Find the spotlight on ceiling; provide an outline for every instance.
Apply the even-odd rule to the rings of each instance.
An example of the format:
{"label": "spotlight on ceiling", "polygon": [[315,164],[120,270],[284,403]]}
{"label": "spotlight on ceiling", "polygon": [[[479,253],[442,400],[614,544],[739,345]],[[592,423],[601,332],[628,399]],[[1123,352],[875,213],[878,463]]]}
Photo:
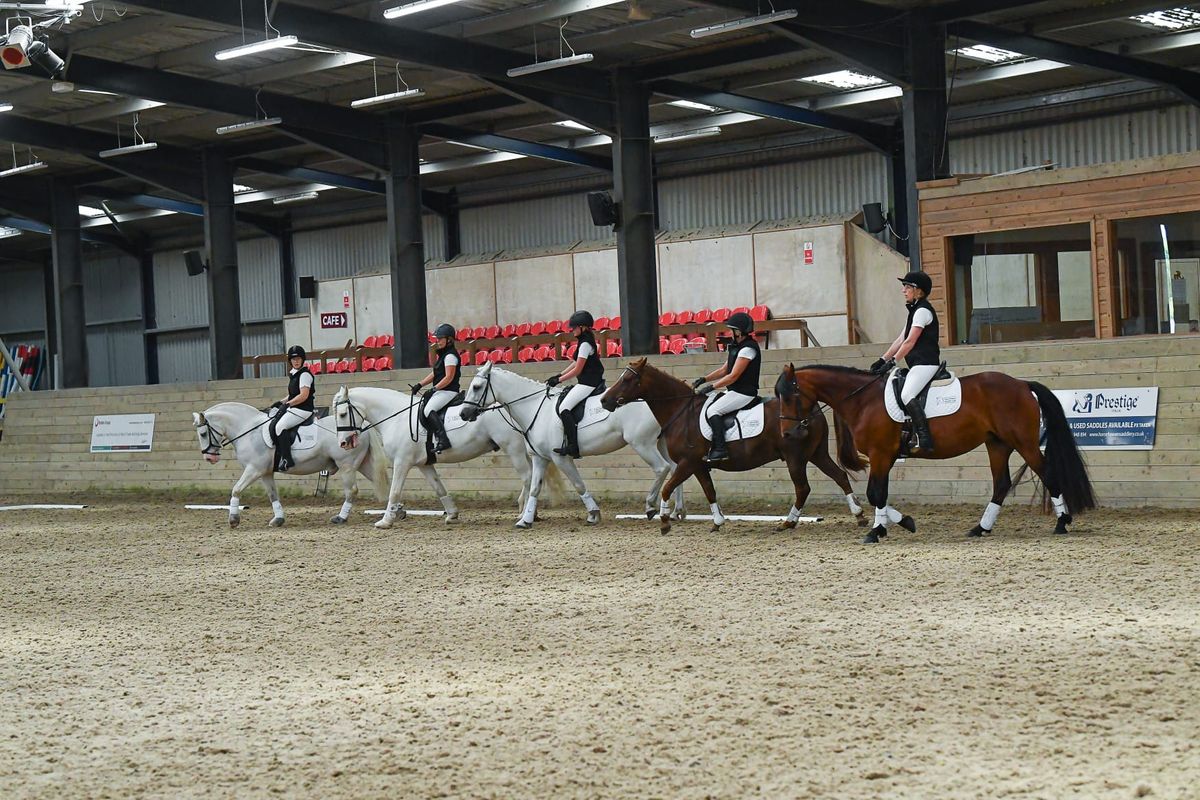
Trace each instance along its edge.
{"label": "spotlight on ceiling", "polygon": [[32,27],[24,25],[19,25],[12,28],[3,39],[3,44],[0,48],[0,61],[6,69],[16,69],[25,67],[32,63],[52,78],[61,74],[65,67],[64,61],[48,47],[45,42],[36,38]]}

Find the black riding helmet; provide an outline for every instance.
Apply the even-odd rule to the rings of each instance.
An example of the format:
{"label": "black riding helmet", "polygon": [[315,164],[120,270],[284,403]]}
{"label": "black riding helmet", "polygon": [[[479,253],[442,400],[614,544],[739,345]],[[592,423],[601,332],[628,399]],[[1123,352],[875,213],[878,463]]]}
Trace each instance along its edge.
{"label": "black riding helmet", "polygon": [[898,279],[903,284],[911,285],[922,290],[927,297],[932,292],[932,281],[928,274],[922,271],[913,271]]}
{"label": "black riding helmet", "polygon": [[754,329],[754,322],[750,315],[744,312],[739,312],[731,315],[725,322],[726,326],[745,335],[749,335]]}
{"label": "black riding helmet", "polygon": [[306,352],[304,348],[298,345],[292,345],[287,352],[287,356],[290,362],[293,357],[298,357],[302,359],[306,359]]}
{"label": "black riding helmet", "polygon": [[585,310],[578,310],[569,317],[568,324],[568,328],[581,327],[594,327],[595,322],[591,313]]}
{"label": "black riding helmet", "polygon": [[452,340],[456,339],[456,331],[454,327],[446,323],[441,323],[434,331],[435,338],[444,338]]}

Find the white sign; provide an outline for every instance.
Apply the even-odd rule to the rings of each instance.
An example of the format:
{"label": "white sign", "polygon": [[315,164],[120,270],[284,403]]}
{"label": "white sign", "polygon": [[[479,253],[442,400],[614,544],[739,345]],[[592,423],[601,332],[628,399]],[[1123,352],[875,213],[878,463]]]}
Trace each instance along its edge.
{"label": "white sign", "polygon": [[155,414],[131,414],[129,415],[96,415],[93,421],[90,452],[150,452],[152,448]]}
{"label": "white sign", "polygon": [[1147,450],[1153,448],[1155,439],[1158,387],[1055,390],[1054,394],[1061,402],[1078,446],[1082,449]]}

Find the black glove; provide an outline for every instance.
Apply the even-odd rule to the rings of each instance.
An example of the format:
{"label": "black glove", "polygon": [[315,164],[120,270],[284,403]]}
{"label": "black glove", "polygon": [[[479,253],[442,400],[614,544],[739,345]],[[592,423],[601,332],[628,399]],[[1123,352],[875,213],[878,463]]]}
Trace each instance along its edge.
{"label": "black glove", "polygon": [[699,387],[707,381],[706,377],[701,377],[694,380],[692,384],[694,389]]}
{"label": "black glove", "polygon": [[706,383],[702,383],[694,388],[694,394],[702,396],[711,393],[715,388],[713,384]]}
{"label": "black glove", "polygon": [[871,374],[881,375],[889,371],[894,362],[890,359],[879,358],[870,366],[869,371]]}
{"label": "black glove", "polygon": [[550,387],[556,387],[560,382],[560,376],[554,375],[546,380],[546,385]]}
{"label": "black glove", "polygon": [[419,395],[421,392],[423,387],[419,384],[411,384],[410,387],[410,391],[413,396]]}

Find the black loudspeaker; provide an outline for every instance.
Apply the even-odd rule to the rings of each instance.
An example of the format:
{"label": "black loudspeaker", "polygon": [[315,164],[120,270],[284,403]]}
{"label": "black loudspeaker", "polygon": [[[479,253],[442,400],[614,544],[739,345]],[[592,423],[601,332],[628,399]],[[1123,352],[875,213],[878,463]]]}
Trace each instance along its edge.
{"label": "black loudspeaker", "polygon": [[316,298],[316,282],[314,277],[310,276],[302,276],[298,278],[299,298]]}
{"label": "black loudspeaker", "polygon": [[619,214],[618,205],[613,199],[610,193],[605,191],[587,193],[587,199],[591,216],[595,225],[600,226],[614,225],[614,231],[619,225]]}
{"label": "black loudspeaker", "polygon": [[886,226],[886,220],[880,202],[864,204],[862,207],[864,218],[863,226],[866,231],[873,234],[882,232]]}
{"label": "black loudspeaker", "polygon": [[207,266],[200,251],[192,250],[184,252],[184,258],[187,270],[188,276],[197,276],[202,274]]}
{"label": "black loudspeaker", "polygon": [[955,265],[968,266],[972,264],[974,256],[975,235],[971,234],[955,236],[951,238],[953,255],[953,262]]}

